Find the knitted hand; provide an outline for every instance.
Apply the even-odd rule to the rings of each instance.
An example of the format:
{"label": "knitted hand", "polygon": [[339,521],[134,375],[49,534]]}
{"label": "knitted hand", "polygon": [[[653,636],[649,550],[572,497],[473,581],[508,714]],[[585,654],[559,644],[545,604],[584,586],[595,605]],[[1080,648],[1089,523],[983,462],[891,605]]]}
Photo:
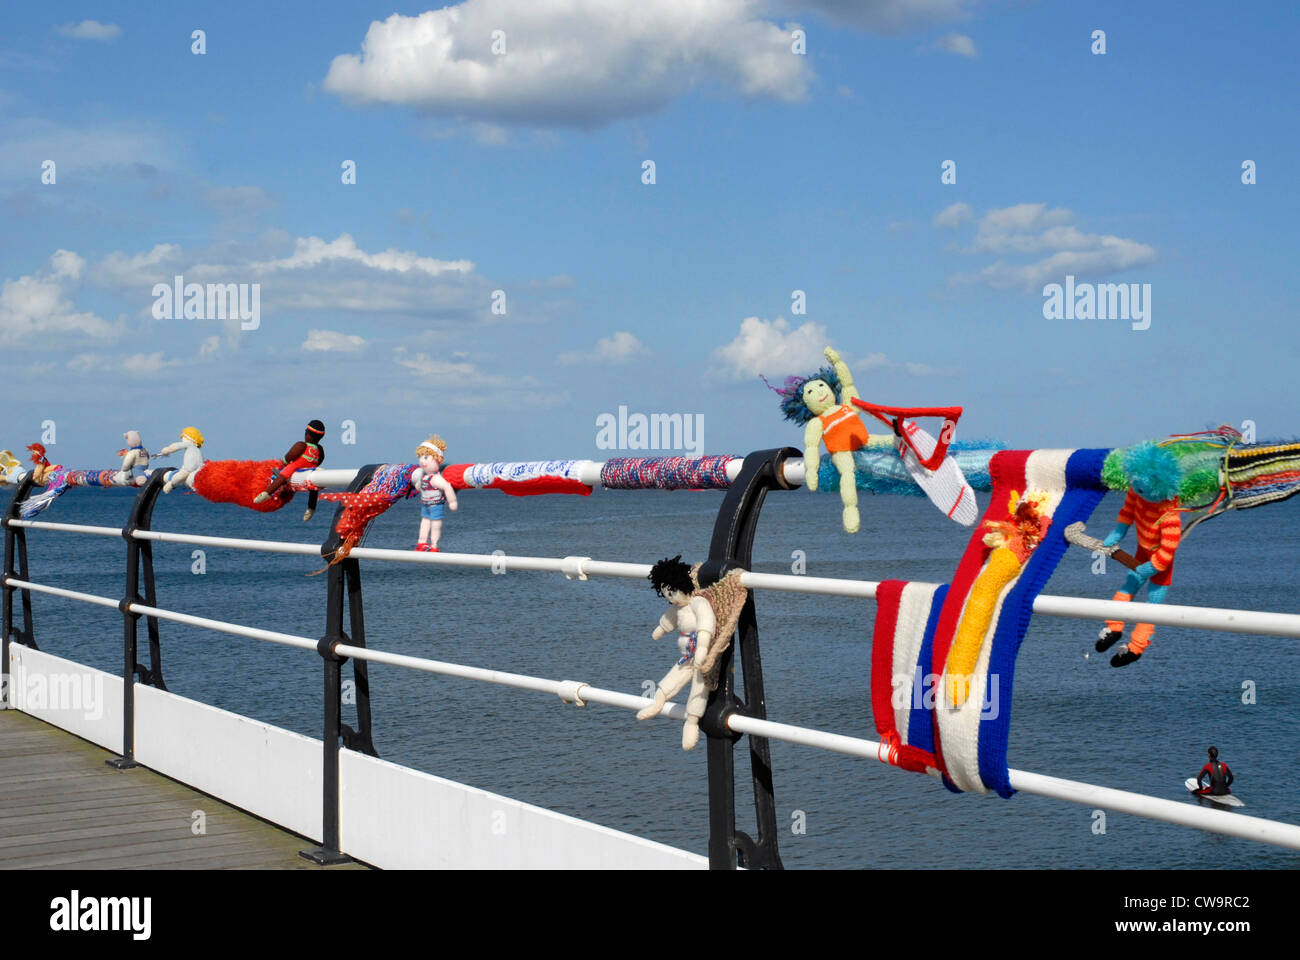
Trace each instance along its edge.
{"label": "knitted hand", "polygon": [[1115,546],[1121,541],[1128,530],[1130,525],[1126,524],[1120,524],[1107,536],[1103,542],[1103,547],[1111,547]]}
{"label": "knitted hand", "polygon": [[1158,572],[1154,564],[1149,561],[1137,567],[1134,571],[1136,575],[1144,580],[1149,579]]}

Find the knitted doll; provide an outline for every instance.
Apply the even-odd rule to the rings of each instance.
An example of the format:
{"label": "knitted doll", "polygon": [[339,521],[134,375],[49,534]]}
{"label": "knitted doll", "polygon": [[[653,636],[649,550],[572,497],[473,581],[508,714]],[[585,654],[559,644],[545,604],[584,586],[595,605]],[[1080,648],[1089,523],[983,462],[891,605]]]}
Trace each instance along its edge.
{"label": "knitted doll", "polygon": [[688,568],[679,555],[661,560],[653,566],[649,578],[656,592],[672,604],[651,635],[656,640],[675,628],[679,632],[678,647],[682,655],[657,686],[653,704],[638,712],[637,719],[642,720],[657,716],[669,700],[689,682],[691,686],[686,708],[687,719],[683,729],[682,744],[684,750],[691,750],[698,742],[698,725],[707,704],[708,694],[718,686],[723,654],[728,649],[749,593],[741,582],[742,570],[733,570],[708,588],[699,588],[697,566]]}
{"label": "knitted doll", "polygon": [[445,460],[446,442],[435,433],[416,448],[419,465],[412,473],[410,485],[418,492],[421,502],[421,524],[415,550],[419,552],[439,552],[439,542],[444,514],[444,503],[453,512],[459,508],[454,488],[440,473],[440,466]]}
{"label": "knitted doll", "polygon": [[988,520],[981,528],[986,531],[981,541],[990,549],[985,565],[971,588],[950,648],[945,670],[947,695],[949,706],[960,707],[965,703],[969,694],[971,676],[975,669],[989,628],[1005,588],[1020,575],[1027,560],[1041,542],[1050,524],[1050,519],[1042,511],[1049,497],[1042,491],[1027,491],[1023,496],[1012,490],[1008,504],[1009,521]]}
{"label": "knitted doll", "polygon": [[127,449],[116,451],[122,457],[121,468],[114,478],[117,483],[139,486],[144,484],[147,478],[150,455],[143,445],[139,431],[129,430],[122,434],[128,445]]}
{"label": "knitted doll", "polygon": [[843,529],[848,533],[855,533],[861,528],[853,452],[867,445],[869,437],[866,427],[851,401],[861,397],[856,390],[849,369],[835,350],[828,346],[824,352],[831,365],[805,378],[788,377],[783,388],[777,391],[782,397],[781,406],[787,420],[806,425],[804,435],[806,483],[809,490],[816,491],[818,486],[818,465],[820,461],[820,444],[824,442],[840,478],[839,490],[843,506]]}
{"label": "knitted doll", "polygon": [[673,605],[662,617],[652,633],[652,639],[657,640],[673,629],[679,630],[678,647],[682,656],[658,684],[653,704],[638,712],[637,719],[644,720],[658,715],[671,697],[675,696],[689,681],[691,688],[686,707],[687,717],[682,736],[683,750],[691,750],[699,740],[698,724],[707,703],[708,691],[696,662],[707,656],[716,628],[716,620],[712,607],[704,597],[693,596],[695,588],[688,565],[678,556],[658,561],[652,568],[649,578],[657,594]]}
{"label": "knitted doll", "polygon": [[256,504],[263,503],[289,483],[293,474],[300,469],[314,469],[322,464],[325,454],[320,441],[325,433],[324,424],[319,420],[312,420],[306,427],[303,440],[294,444],[283,458],[284,465],[275,471],[265,490],[257,495],[252,502]]}
{"label": "knitted doll", "polygon": [[[1112,598],[1117,601],[1131,601],[1143,584],[1147,584],[1147,603],[1164,603],[1172,577],[1172,567],[1182,534],[1179,496],[1181,473],[1178,461],[1172,452],[1149,440],[1129,450],[1123,455],[1123,467],[1130,486],[1115,528],[1103,543],[1111,548],[1121,541],[1131,526],[1136,523],[1138,548],[1135,558],[1139,566],[1129,573],[1124,585]],[[1138,623],[1133,629],[1128,643],[1117,651],[1110,662],[1113,667],[1122,667],[1138,660],[1150,643],[1155,629],[1152,623]],[[1123,636],[1123,621],[1105,621],[1096,645],[1098,653],[1107,650]]]}
{"label": "knitted doll", "polygon": [[204,462],[200,449],[204,443],[204,437],[196,427],[185,427],[181,433],[180,440],[164,447],[157,456],[168,456],[179,451],[184,451],[182,465],[170,475],[163,487],[164,493],[170,493],[177,485],[185,483],[192,487],[192,478]]}

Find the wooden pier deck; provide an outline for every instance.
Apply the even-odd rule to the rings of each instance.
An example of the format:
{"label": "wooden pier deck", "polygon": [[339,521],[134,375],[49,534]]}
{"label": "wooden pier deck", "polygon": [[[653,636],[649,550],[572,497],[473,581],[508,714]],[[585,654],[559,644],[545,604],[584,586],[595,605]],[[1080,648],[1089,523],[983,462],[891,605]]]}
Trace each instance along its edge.
{"label": "wooden pier deck", "polygon": [[[0,710],[0,869],[364,869],[359,863],[320,868],[298,856],[313,843],[143,767],[120,772],[106,765],[112,753],[21,712]],[[193,812],[203,812],[205,833],[195,835]]]}

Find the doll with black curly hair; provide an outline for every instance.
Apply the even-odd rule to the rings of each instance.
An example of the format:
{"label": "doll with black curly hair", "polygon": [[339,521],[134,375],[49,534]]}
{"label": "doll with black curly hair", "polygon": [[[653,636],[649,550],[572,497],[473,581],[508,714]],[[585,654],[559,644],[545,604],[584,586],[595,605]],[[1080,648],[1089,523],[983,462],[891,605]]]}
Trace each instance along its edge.
{"label": "doll with black curly hair", "polygon": [[673,606],[662,616],[651,636],[656,641],[674,629],[678,631],[678,648],[682,655],[657,686],[653,704],[639,711],[636,719],[643,720],[659,715],[669,699],[690,683],[691,687],[686,706],[687,717],[682,736],[683,750],[691,750],[698,741],[700,720],[707,704],[709,691],[702,665],[706,662],[718,627],[713,607],[708,598],[699,594],[689,566],[678,555],[655,563],[648,578],[657,593]]}

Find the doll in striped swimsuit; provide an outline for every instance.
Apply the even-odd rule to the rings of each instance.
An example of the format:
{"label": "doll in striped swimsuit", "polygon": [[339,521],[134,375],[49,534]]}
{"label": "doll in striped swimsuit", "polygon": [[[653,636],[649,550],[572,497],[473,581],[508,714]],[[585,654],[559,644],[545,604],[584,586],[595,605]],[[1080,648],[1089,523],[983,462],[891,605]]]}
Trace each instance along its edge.
{"label": "doll in striped swimsuit", "polygon": [[458,505],[455,490],[440,472],[440,466],[445,460],[446,442],[435,433],[416,448],[419,466],[412,474],[411,485],[419,495],[421,503],[421,525],[415,551],[420,552],[439,552],[439,543],[445,507],[456,512]]}
{"label": "doll in striped swimsuit", "polygon": [[[1176,457],[1168,449],[1147,441],[1127,451],[1122,462],[1130,487],[1115,528],[1103,543],[1108,547],[1116,546],[1132,526],[1136,525],[1138,550],[1134,558],[1140,565],[1129,573],[1124,586],[1112,599],[1131,602],[1143,584],[1147,584],[1147,603],[1164,603],[1172,577],[1174,557],[1181,539],[1180,499],[1181,471]],[[1140,658],[1149,645],[1155,629],[1152,623],[1138,623],[1133,629],[1128,643],[1117,651],[1110,661],[1113,667],[1127,666]],[[1123,636],[1123,621],[1105,621],[1094,649],[1103,653]]]}

